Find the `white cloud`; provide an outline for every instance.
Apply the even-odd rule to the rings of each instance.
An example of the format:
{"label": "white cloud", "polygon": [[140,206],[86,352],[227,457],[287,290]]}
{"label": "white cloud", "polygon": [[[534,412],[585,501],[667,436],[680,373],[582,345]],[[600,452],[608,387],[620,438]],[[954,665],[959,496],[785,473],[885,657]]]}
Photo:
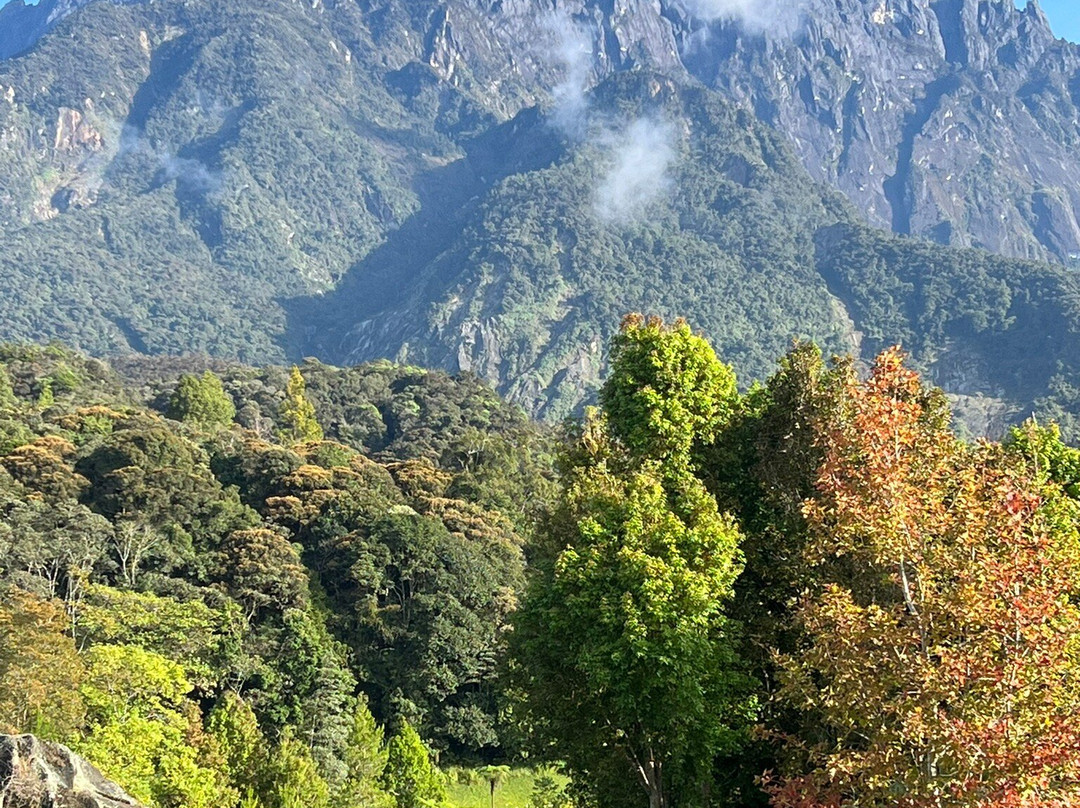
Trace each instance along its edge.
{"label": "white cloud", "polygon": [[595,208],[597,215],[605,221],[620,222],[640,218],[651,203],[668,193],[671,183],[668,172],[677,154],[672,144],[675,136],[671,124],[649,118],[638,118],[621,131],[607,133],[606,144],[610,149],[610,165],[604,178],[596,189]]}
{"label": "white cloud", "polygon": [[787,35],[795,32],[801,23],[805,7],[805,0],[685,0],[688,10],[695,16],[706,21],[725,20],[737,22],[755,33],[771,32]]}

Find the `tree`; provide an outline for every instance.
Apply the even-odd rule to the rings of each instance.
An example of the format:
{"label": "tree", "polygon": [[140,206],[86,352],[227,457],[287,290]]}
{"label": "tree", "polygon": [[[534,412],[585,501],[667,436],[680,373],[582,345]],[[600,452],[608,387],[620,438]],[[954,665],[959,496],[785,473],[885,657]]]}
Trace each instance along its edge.
{"label": "tree", "polygon": [[214,692],[229,676],[246,667],[247,660],[241,647],[241,636],[246,627],[239,605],[227,602],[218,608],[212,608],[199,599],[181,601],[151,593],[125,591],[97,584],[89,584],[79,614],[76,636],[81,646],[96,645],[134,645],[161,655],[181,665],[188,680],[198,689],[207,693]]}
{"label": "tree", "polygon": [[601,389],[600,402],[609,420],[613,436],[634,454],[660,459],[689,452],[694,444],[711,440],[733,412],[738,399],[735,377],[731,369],[720,362],[706,340],[694,334],[683,319],[667,327],[659,318],[631,315],[624,319],[620,332],[613,338],[610,353],[612,372]]}
{"label": "tree", "polygon": [[368,707],[367,698],[362,695],[356,700],[352,724],[342,758],[348,774],[333,796],[333,803],[341,808],[360,806],[367,808],[390,808],[395,802],[383,787],[383,780],[388,761],[388,754],[382,728],[378,726]]}
{"label": "tree", "polygon": [[269,750],[254,713],[249,705],[237,693],[227,692],[221,698],[208,717],[207,730],[216,739],[224,764],[223,768],[231,785],[243,799],[249,802],[257,801],[257,795],[263,783]]}
{"label": "tree", "polygon": [[527,808],[570,808],[570,803],[565,790],[556,780],[551,769],[537,771],[532,791]]}
{"label": "tree", "polygon": [[231,397],[225,391],[219,378],[208,369],[201,377],[188,374],[181,376],[173,393],[170,397],[167,412],[168,417],[205,427],[224,426],[232,422],[236,414],[236,408]]}
{"label": "tree", "polygon": [[683,804],[702,797],[709,787],[715,756],[738,748],[753,710],[748,681],[735,654],[734,627],[723,613],[741,566],[738,529],[691,471],[691,449],[712,438],[734,408],[734,380],[708,347],[681,322],[668,329],[658,321],[628,318],[613,350],[612,374],[604,388],[605,413],[590,413],[564,458],[563,490],[540,535],[531,577],[512,638],[528,716],[540,741],[565,762],[575,787],[611,805],[610,783],[632,779],[647,794],[651,808],[665,808],[673,792]]}
{"label": "tree", "polygon": [[183,699],[192,689],[180,666],[164,657],[134,646],[104,645],[91,647],[86,654],[88,673],[80,691],[87,705],[87,734],[75,744],[77,750],[137,798],[159,808],[218,808],[235,803],[239,796],[228,784],[226,775],[204,761],[204,747],[195,741],[202,738],[201,717],[195,705]]}
{"label": "tree", "polygon": [[104,518],[69,500],[49,504],[37,499],[21,500],[0,495],[0,514],[8,544],[6,551],[0,553],[0,563],[6,576],[23,588],[49,598],[60,596],[65,599],[71,622],[78,617],[78,605],[93,569],[105,556],[107,543],[112,534],[112,527]]}
{"label": "tree", "polygon": [[409,721],[401,720],[399,727],[387,744],[387,762],[383,777],[385,788],[393,797],[398,808],[429,808],[443,804],[447,800],[442,775],[432,763],[430,753]]}
{"label": "tree", "polygon": [[36,402],[37,411],[43,412],[53,406],[55,402],[55,398],[51,379],[47,378],[41,381],[39,393]]}
{"label": "tree", "polygon": [[11,409],[15,407],[17,403],[12,384],[10,375],[6,368],[0,366],[0,411]]}
{"label": "tree", "polygon": [[0,732],[17,734],[31,732],[55,740],[67,740],[81,727],[85,713],[84,701],[78,690],[84,676],[84,667],[69,631],[69,618],[58,602],[44,600],[16,588],[5,592],[0,607]]}
{"label": "tree", "polygon": [[489,784],[490,808],[495,808],[495,792],[497,786],[509,778],[511,771],[510,767],[505,765],[485,765],[478,770],[478,775]]}
{"label": "tree", "polygon": [[788,773],[771,784],[776,808],[853,805],[913,808],[1042,808],[1075,804],[1080,797],[1080,669],[1075,642],[1080,630],[1080,534],[1080,508],[1037,463],[1038,451],[964,446],[952,435],[942,394],[924,388],[897,350],[880,355],[866,383],[849,373],[842,402],[825,430],[816,496],[805,506],[811,536],[805,553],[815,575],[797,614],[804,641],[784,658],[782,699],[805,715],[807,731],[791,741]]}
{"label": "tree", "polygon": [[261,802],[268,808],[328,808],[330,797],[329,788],[320,774],[307,746],[295,737],[291,729],[286,729],[266,763]]}
{"label": "tree", "polygon": [[295,547],[278,532],[264,528],[233,531],[224,541],[219,554],[222,577],[229,593],[245,606],[250,622],[261,610],[272,609],[282,612],[288,609],[306,608],[308,601],[308,580],[306,571]]}
{"label": "tree", "polygon": [[54,436],[47,436],[38,438],[13,450],[0,459],[0,463],[14,478],[27,487],[55,500],[78,498],[88,485],[88,480],[74,470],[71,462],[76,453],[76,447],[67,440]]}
{"label": "tree", "polygon": [[314,407],[306,395],[306,384],[298,366],[293,366],[286,387],[284,400],[281,404],[278,412],[280,423],[278,431],[279,438],[285,443],[290,444],[323,440],[323,431],[316,418]]}

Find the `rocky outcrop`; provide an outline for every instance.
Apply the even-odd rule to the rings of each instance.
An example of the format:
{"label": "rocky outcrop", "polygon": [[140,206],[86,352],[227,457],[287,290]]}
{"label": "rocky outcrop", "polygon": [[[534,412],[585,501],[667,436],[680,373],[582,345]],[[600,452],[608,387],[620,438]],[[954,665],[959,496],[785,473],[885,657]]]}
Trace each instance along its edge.
{"label": "rocky outcrop", "polygon": [[60,744],[45,742],[31,735],[0,735],[0,805],[4,808],[143,808],[140,804],[114,783],[103,777],[100,772],[85,760]]}
{"label": "rocky outcrop", "polygon": [[[63,19],[94,0],[43,0],[33,3],[22,0],[12,0],[0,8],[0,59],[5,59],[19,54],[29,49],[44,35]],[[118,3],[144,2],[142,0],[111,0]]]}
{"label": "rocky outcrop", "polygon": [[842,190],[872,224],[950,244],[982,247],[1006,255],[1066,262],[1078,251],[1072,222],[1080,209],[1080,184],[1076,183],[1080,131],[1077,102],[1080,98],[1080,47],[1055,39],[1043,13],[1034,1],[1021,11],[1009,0],[810,0],[800,30],[792,35],[748,31],[736,21],[717,20],[707,24],[708,35],[684,61],[694,75],[746,104],[787,136],[813,176]]}
{"label": "rocky outcrop", "polygon": [[[870,224],[958,246],[977,246],[1008,256],[1075,263],[1080,252],[1080,170],[1080,47],[1056,39],[1036,0],[1019,11],[1012,0],[762,0],[737,4],[692,0],[449,0],[367,0],[363,17],[399,84],[421,67],[505,120],[546,98],[574,70],[574,81],[598,81],[613,72],[647,68],[677,79],[698,79],[748,107],[787,136],[811,175],[843,191]],[[60,19],[91,0],[43,0],[34,7],[15,0],[0,9],[0,59],[24,48]],[[567,65],[579,56],[586,64]]]}

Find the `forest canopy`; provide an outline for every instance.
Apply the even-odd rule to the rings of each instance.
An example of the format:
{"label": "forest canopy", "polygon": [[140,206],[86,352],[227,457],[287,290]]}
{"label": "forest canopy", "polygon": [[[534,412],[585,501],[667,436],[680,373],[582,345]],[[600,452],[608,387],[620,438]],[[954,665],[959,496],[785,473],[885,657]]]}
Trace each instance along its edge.
{"label": "forest canopy", "polygon": [[611,369],[594,408],[559,429],[537,426],[475,379],[384,363],[340,369],[316,363],[265,369],[191,359],[101,362],[58,347],[6,346],[0,356],[0,732],[30,732],[68,744],[151,808],[311,806],[405,808],[450,804],[446,766],[462,766],[495,790],[512,766],[550,764],[566,779],[536,778],[534,808],[702,808],[706,806],[1048,808],[1080,801],[1080,501],[1080,457],[1053,424],[1023,423],[999,443],[958,436],[946,396],[920,379],[901,350],[887,347],[869,368],[798,342],[766,382],[741,393],[733,372],[686,322],[631,316],[611,344]]}

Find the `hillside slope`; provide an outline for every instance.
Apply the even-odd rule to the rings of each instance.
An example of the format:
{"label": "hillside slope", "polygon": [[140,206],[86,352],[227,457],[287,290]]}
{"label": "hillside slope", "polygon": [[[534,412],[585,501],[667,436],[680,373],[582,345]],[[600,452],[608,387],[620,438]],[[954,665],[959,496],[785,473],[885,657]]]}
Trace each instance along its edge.
{"label": "hillside slope", "polygon": [[[1048,93],[1073,71],[1074,48],[1046,39],[1039,11],[998,10],[965,34],[965,59],[957,61],[942,6],[914,21],[926,2],[901,4],[878,22],[869,4],[847,0],[801,24],[763,34],[750,21],[706,20],[702,5],[574,2],[557,16],[532,3],[295,2],[192,1],[125,5],[94,2],[61,19],[26,55],[0,62],[0,286],[6,301],[0,339],[60,339],[94,353],[201,353],[258,362],[312,354],[336,363],[386,357],[482,375],[535,414],[558,418],[588,399],[603,369],[602,347],[628,309],[687,316],[707,333],[747,382],[764,374],[792,338],[808,337],[845,352],[902,340],[934,378],[973,401],[976,428],[989,428],[1016,409],[1068,412],[1077,281],[1062,269],[876,235],[863,224],[893,213],[844,186],[852,205],[825,181],[851,180],[899,148],[875,125],[853,125],[845,160],[830,164],[833,146],[799,135],[812,92],[780,102],[777,86],[757,80],[772,63],[799,77],[823,47],[845,77],[844,53],[869,70],[907,70],[889,52],[930,65],[920,80],[984,81],[1012,99],[1021,97],[1008,81],[1055,66]],[[1017,136],[1044,155],[1017,186],[993,159],[1027,159],[1015,148],[984,143],[979,182],[956,198],[947,172],[926,168],[934,193],[903,192],[911,231],[1020,254],[1062,258],[1073,248],[1054,222],[1071,215],[1065,186],[1039,178],[1039,165],[1069,166],[1020,126]],[[1016,230],[1027,182],[1046,203],[1040,241],[1031,222]],[[965,223],[945,228],[917,205],[951,194]],[[955,91],[983,120],[1000,120],[983,91]],[[1004,70],[1007,53],[983,54],[977,36],[1011,42],[1015,70]],[[996,244],[979,235],[982,214],[1006,216]],[[862,110],[904,116],[900,95]],[[904,43],[924,21],[925,55]],[[974,152],[960,144],[940,151],[952,160]],[[1042,121],[1068,143],[1068,126]],[[912,147],[911,170],[926,163]]]}

